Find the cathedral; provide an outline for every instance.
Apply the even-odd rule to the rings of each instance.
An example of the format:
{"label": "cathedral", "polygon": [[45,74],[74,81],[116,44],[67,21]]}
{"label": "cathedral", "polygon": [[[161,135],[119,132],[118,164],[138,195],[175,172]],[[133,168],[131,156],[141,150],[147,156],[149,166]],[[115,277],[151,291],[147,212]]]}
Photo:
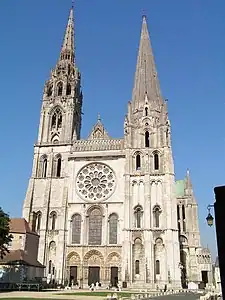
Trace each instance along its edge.
{"label": "cathedral", "polygon": [[198,207],[193,191],[188,169],[184,180],[175,180],[174,165],[171,142],[171,125],[168,117],[167,102],[162,98],[145,15],[142,19],[142,26],[132,96],[127,106],[127,114],[124,121],[124,135],[120,138],[111,138],[99,117],[86,140],[81,137],[83,95],[81,88],[81,73],[76,63],[74,40],[74,12],[71,8],[59,59],[45,84],[40,116],[38,139],[34,147],[33,167],[23,207],[23,216],[40,236],[38,259],[46,267],[45,271],[48,282],[73,283],[83,287],[99,282],[104,286],[120,284],[124,287],[160,288],[166,286],[172,288],[186,287],[191,282],[198,284],[202,282],[206,285],[212,284],[212,268],[210,250],[201,247],[198,219]]}

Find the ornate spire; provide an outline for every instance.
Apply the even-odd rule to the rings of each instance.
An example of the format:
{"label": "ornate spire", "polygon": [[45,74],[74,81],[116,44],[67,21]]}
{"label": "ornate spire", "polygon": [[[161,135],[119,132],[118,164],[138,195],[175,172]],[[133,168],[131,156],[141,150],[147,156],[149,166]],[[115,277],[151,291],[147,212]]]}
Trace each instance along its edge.
{"label": "ornate spire", "polygon": [[155,64],[149,35],[147,25],[146,16],[143,16],[142,23],[141,35],[138,54],[134,84],[132,96],[133,108],[138,109],[143,108],[145,100],[147,94],[150,103],[161,104],[162,102],[158,77],[157,78],[157,73]]}
{"label": "ornate spire", "polygon": [[60,54],[60,60],[68,60],[72,62],[74,62],[75,57],[74,42],[74,11],[73,6],[72,4],[68,21],[64,38],[63,43]]}

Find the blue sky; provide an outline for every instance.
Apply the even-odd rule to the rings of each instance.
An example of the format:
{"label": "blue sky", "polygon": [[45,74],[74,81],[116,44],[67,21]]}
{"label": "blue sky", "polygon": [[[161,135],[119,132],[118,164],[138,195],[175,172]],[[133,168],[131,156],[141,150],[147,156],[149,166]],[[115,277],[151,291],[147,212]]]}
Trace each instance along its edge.
{"label": "blue sky", "polygon": [[[214,229],[206,226],[207,205],[214,202],[213,186],[225,184],[225,136],[224,132],[225,124],[224,112],[225,106],[225,22],[224,18],[225,0],[193,0],[184,1],[176,0],[163,0],[159,1],[147,0],[76,0],[76,61],[82,73],[82,82],[84,97],[82,136],[86,138],[97,118],[97,113],[101,113],[102,120],[111,136],[120,138],[123,134],[123,123],[127,108],[127,103],[131,96],[143,10],[147,16],[148,25],[152,41],[163,96],[169,99],[169,116],[172,126],[173,153],[175,162],[176,178],[180,179],[185,176],[186,168],[190,169],[195,193],[199,206],[200,226],[203,246],[209,245],[214,255],[216,254]],[[36,142],[43,85],[58,57],[71,3],[71,0],[45,0],[33,1],[27,0],[17,1],[1,0],[0,5],[0,31],[1,45],[0,50],[1,70],[0,74],[1,88],[1,145],[0,149],[1,161],[1,207],[12,216],[20,216],[32,165],[33,145]]]}

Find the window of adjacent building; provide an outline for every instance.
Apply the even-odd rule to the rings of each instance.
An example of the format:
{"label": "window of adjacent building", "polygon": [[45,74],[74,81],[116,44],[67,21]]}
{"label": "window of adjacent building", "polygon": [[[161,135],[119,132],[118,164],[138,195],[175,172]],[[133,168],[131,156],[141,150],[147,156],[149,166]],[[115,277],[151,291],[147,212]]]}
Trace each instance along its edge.
{"label": "window of adjacent building", "polygon": [[81,216],[79,214],[75,214],[72,218],[72,244],[80,244],[81,230]]}
{"label": "window of adjacent building", "polygon": [[89,218],[89,245],[101,245],[102,237],[102,214],[100,209],[98,208],[94,208],[94,209],[90,211]]}
{"label": "window of adjacent building", "polygon": [[135,260],[135,273],[136,275],[140,274],[140,264],[139,260]]}
{"label": "window of adjacent building", "polygon": [[117,232],[118,220],[118,216],[115,214],[111,214],[109,218],[109,244],[117,244]]}
{"label": "window of adjacent building", "polygon": [[159,275],[160,273],[160,261],[158,260],[156,260],[156,275]]}
{"label": "window of adjacent building", "polygon": [[150,147],[150,136],[148,131],[146,131],[145,134],[145,147]]}

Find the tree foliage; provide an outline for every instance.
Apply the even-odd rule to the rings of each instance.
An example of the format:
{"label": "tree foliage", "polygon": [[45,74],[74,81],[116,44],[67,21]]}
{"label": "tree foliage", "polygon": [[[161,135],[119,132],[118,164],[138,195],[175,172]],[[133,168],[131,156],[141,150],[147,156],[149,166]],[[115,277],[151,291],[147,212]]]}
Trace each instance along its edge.
{"label": "tree foliage", "polygon": [[10,233],[10,226],[9,228],[10,219],[8,215],[3,211],[1,207],[0,208],[0,258],[2,259],[4,255],[5,255],[9,252],[8,247],[9,243],[11,242],[13,237],[12,236]]}

